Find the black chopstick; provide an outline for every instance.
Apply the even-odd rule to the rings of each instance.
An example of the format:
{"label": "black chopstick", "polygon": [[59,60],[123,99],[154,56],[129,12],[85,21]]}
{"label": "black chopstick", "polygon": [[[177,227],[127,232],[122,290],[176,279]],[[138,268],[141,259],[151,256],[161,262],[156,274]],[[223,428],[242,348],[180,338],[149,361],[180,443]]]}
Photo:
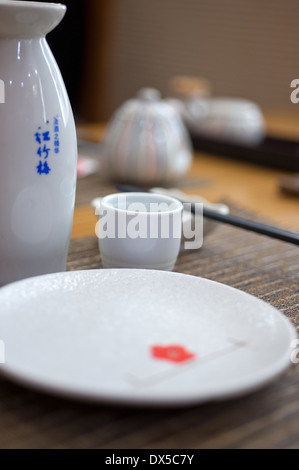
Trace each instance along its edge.
{"label": "black chopstick", "polygon": [[[277,239],[297,245],[299,245],[299,233],[298,233],[255,221],[245,218],[228,214],[222,214],[216,211],[203,207],[203,216],[209,219],[227,224]],[[129,185],[120,184],[115,187],[122,192],[150,192],[150,190]],[[191,204],[191,211],[194,215],[196,208],[195,204]]]}

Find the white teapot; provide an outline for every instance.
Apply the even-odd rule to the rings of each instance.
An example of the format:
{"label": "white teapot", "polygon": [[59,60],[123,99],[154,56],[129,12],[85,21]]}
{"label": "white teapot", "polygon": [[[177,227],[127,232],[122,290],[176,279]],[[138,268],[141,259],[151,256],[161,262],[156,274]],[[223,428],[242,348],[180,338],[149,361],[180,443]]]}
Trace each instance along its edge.
{"label": "white teapot", "polygon": [[107,161],[107,166],[110,177],[118,181],[142,184],[144,185],[159,184],[175,181],[186,174],[190,167],[193,155],[191,140],[179,113],[168,102],[160,99],[160,94],[157,90],[150,88],[144,88],[139,91],[137,98],[126,101],[114,114],[109,124],[104,141],[105,154]]}

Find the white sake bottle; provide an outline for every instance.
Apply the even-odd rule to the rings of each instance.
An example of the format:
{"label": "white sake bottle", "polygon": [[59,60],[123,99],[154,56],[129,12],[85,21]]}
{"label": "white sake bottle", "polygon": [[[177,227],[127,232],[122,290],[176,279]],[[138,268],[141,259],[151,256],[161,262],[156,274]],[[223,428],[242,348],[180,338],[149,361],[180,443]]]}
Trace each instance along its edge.
{"label": "white sake bottle", "polygon": [[75,197],[77,173],[77,147],[75,123],[67,92],[59,69],[45,38],[46,34],[52,30],[59,24],[66,12],[66,6],[59,4],[7,0],[0,2],[0,286],[24,278],[65,270],[72,225]]}

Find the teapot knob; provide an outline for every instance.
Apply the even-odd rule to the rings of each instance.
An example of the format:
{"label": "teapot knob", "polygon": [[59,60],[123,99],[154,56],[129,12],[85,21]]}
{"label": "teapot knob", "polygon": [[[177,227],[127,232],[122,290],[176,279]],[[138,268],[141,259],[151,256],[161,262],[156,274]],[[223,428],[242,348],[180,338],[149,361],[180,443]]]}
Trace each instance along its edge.
{"label": "teapot knob", "polygon": [[150,102],[155,102],[160,101],[161,97],[161,93],[157,90],[153,88],[143,88],[139,90],[137,94],[137,98],[143,101]]}

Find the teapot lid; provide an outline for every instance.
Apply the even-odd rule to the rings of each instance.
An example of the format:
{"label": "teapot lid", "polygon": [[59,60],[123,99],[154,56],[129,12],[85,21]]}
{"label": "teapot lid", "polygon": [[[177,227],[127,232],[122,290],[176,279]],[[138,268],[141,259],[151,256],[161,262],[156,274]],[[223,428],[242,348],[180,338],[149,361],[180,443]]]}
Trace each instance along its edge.
{"label": "teapot lid", "polygon": [[135,97],[126,101],[114,112],[110,121],[110,125],[117,121],[123,121],[131,120],[135,118],[142,119],[142,116],[146,116],[152,118],[156,117],[160,118],[171,119],[175,116],[180,117],[178,111],[166,100],[161,99],[161,95],[159,91],[154,88],[141,88],[137,93]]}

